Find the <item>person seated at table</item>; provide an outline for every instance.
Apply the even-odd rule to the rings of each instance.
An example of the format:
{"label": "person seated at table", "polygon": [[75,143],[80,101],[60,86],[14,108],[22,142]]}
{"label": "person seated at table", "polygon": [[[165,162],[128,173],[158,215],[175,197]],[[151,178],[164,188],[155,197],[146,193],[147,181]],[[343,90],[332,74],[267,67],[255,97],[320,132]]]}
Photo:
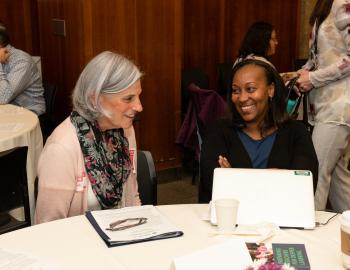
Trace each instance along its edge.
{"label": "person seated at table", "polygon": [[135,64],[123,56],[106,50],[98,55],[89,62],[80,75],[73,92],[73,112],[54,131],[47,141],[39,159],[38,170],[38,194],[35,215],[35,224],[82,214],[87,210],[106,209],[140,205],[136,175],[136,146],[133,121],[137,113],[143,110],[140,97],[142,91],[140,81],[142,74]]}
{"label": "person seated at table", "polygon": [[19,106],[24,107],[32,111],[38,115],[42,115],[46,110],[44,94],[44,90],[40,73],[32,57],[24,51],[17,49],[10,45],[10,36],[4,25],[1,23],[0,32],[0,104],[6,104],[10,103]]}
{"label": "person seated at table", "polygon": [[238,56],[234,64],[234,66],[245,59],[255,59],[268,62],[269,64],[273,66],[271,62],[269,62],[269,57],[275,54],[278,43],[275,29],[271,23],[259,21],[252,24],[247,31],[242,41],[239,49]]}
{"label": "person seated at table", "polygon": [[213,171],[216,167],[253,168],[269,168],[309,170],[313,173],[314,187],[316,187],[318,172],[318,162],[310,135],[306,128],[302,123],[289,119],[286,109],[286,94],[284,83],[277,71],[268,63],[254,59],[247,59],[237,64],[232,72],[232,88],[229,94],[228,104],[231,114],[229,118],[219,120],[207,129],[203,139],[202,149],[200,159],[200,169],[199,202],[206,203],[211,200],[213,179]]}

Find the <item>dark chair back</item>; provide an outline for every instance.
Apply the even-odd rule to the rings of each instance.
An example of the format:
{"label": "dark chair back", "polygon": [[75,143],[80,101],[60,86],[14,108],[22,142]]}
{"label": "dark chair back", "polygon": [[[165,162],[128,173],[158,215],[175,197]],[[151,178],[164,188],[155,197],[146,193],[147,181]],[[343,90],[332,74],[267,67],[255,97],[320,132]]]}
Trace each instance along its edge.
{"label": "dark chair back", "polygon": [[295,59],[293,62],[293,70],[296,71],[302,68],[302,67],[307,61],[307,59]]}
{"label": "dark chair back", "polygon": [[44,91],[44,95],[46,104],[46,114],[47,114],[51,117],[53,117],[54,107],[55,99],[57,91],[57,86],[53,84],[47,82],[43,82]]}
{"label": "dark chair back", "polygon": [[[138,189],[142,205],[157,205],[157,182],[155,168],[152,156],[150,152],[146,151],[138,150],[137,153],[137,175]],[[34,197],[36,202],[38,192],[38,177],[36,177],[34,185]]]}
{"label": "dark chair back", "polygon": [[39,116],[40,123],[43,135],[44,141],[45,142],[47,137],[51,134],[55,127],[54,110],[55,99],[57,91],[57,86],[53,84],[47,82],[43,82],[44,91],[44,95],[46,106],[46,111],[43,115]]}
{"label": "dark chair back", "polygon": [[203,89],[194,84],[188,86],[188,91],[190,95],[190,100],[194,108],[196,121],[199,135],[203,136],[206,126],[207,126],[223,116],[227,113],[227,105],[225,101],[217,92],[213,90]]}
{"label": "dark chair back", "polygon": [[227,113],[227,106],[225,101],[216,91],[212,90],[202,89],[193,83],[188,86],[188,91],[190,98],[187,111],[181,127],[176,139],[176,143],[182,146],[183,148],[191,151],[191,158],[193,163],[192,174],[192,182],[194,185],[198,170],[198,166],[201,144],[201,139],[203,136],[206,127],[213,122],[222,117]]}
{"label": "dark chair back", "polygon": [[182,69],[181,87],[181,120],[183,120],[187,110],[189,99],[188,87],[192,82],[201,88],[206,89],[210,88],[209,87],[209,82],[208,75],[200,68],[190,68],[186,69]]}
{"label": "dark chair back", "polygon": [[227,95],[227,94],[230,90],[231,86],[231,80],[232,80],[231,76],[233,64],[232,62],[228,63],[222,63],[217,65],[218,81],[218,92],[225,100]]}
{"label": "dark chair back", "polygon": [[155,168],[152,156],[150,152],[146,151],[138,150],[137,153],[137,175],[138,189],[142,205],[150,204],[155,205],[157,204],[157,182]]}
{"label": "dark chair back", "polygon": [[[31,225],[30,210],[27,177],[26,167],[27,159],[27,147],[19,147],[0,153],[0,167],[2,183],[2,186],[0,190],[0,224],[0,234]],[[20,207],[24,207],[25,221],[18,221],[8,215],[8,211]]]}

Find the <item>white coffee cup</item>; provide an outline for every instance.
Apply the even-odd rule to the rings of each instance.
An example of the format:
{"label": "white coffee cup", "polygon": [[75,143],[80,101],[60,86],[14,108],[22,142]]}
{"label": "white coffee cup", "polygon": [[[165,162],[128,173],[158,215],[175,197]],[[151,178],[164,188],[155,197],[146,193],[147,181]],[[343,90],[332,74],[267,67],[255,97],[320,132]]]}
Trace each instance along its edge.
{"label": "white coffee cup", "polygon": [[214,202],[216,214],[216,218],[219,232],[230,232],[234,230],[237,222],[237,215],[238,211],[239,201],[235,199],[218,199],[214,201]]}
{"label": "white coffee cup", "polygon": [[344,211],[340,217],[341,227],[341,248],[343,260],[343,265],[346,269],[350,269],[350,210],[346,210],[348,211]]}

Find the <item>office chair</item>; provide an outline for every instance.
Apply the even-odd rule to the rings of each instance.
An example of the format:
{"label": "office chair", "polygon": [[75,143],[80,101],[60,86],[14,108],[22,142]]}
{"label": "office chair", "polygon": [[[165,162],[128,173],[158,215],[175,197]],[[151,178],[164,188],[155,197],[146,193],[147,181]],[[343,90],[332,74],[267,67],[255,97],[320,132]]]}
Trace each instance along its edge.
{"label": "office chair", "polygon": [[[152,156],[150,152],[146,151],[138,150],[137,153],[137,178],[139,195],[141,200],[142,205],[157,205],[157,182],[155,168]],[[38,177],[36,177],[34,184],[34,195],[35,201],[37,200],[38,190]]]}
{"label": "office chair", "polygon": [[181,120],[183,120],[185,116],[188,106],[189,99],[190,99],[188,91],[188,87],[192,82],[201,88],[206,89],[210,88],[209,87],[209,79],[207,74],[200,68],[188,68],[182,70],[181,85]]}
{"label": "office chair", "polygon": [[44,114],[39,116],[39,119],[43,136],[45,142],[48,136],[51,134],[55,127],[54,114],[54,107],[55,99],[57,91],[57,86],[47,82],[43,82],[44,91],[44,95],[46,107],[46,111]]}
{"label": "office chair", "polygon": [[157,182],[155,168],[152,156],[150,152],[146,151],[138,150],[137,153],[137,175],[138,189],[142,205],[150,204],[155,205],[157,204]]}
{"label": "office chair", "polygon": [[193,165],[192,172],[192,184],[195,184],[195,179],[199,172],[199,159],[201,143],[201,139],[205,131],[206,127],[218,119],[224,116],[227,112],[227,105],[223,98],[214,90],[202,89],[193,83],[188,86],[189,102],[186,115],[176,139],[176,143],[180,145],[185,149],[189,150],[192,154],[191,159]]}
{"label": "office chair", "polygon": [[222,63],[217,65],[218,79],[218,92],[225,100],[227,96],[227,94],[231,88],[231,80],[232,80],[231,76],[232,72],[233,62],[229,62],[231,63]]}
{"label": "office chair", "polygon": [[[0,153],[0,165],[2,184],[0,191],[0,234],[15,230],[21,228],[26,227],[31,225],[30,210],[28,188],[26,167],[28,147],[19,147]],[[8,213],[9,211],[19,207],[24,207],[25,221],[19,221],[12,217]]]}

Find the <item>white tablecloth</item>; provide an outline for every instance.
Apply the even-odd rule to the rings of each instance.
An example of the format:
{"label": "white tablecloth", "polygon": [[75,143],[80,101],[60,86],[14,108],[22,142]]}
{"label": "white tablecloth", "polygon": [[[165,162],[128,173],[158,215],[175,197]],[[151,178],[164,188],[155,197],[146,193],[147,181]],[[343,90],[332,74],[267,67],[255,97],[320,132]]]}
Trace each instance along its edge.
{"label": "white tablecloth", "polygon": [[[27,163],[27,172],[28,188],[31,212],[32,220],[34,213],[34,184],[38,159],[43,147],[43,140],[39,121],[37,115],[27,109],[9,104],[5,105],[0,105],[0,152],[21,146],[28,146]],[[16,217],[23,217],[24,213],[15,213]]]}
{"label": "white tablecloth", "polygon": [[[226,240],[233,236],[214,236],[210,233],[214,228],[206,221],[200,219],[208,209],[208,205],[171,205],[169,206],[157,206],[167,217],[185,233],[182,237],[142,243],[118,247],[108,248],[84,216],[79,216],[34,226],[6,234],[0,236],[0,249],[19,250],[23,252],[29,252],[34,255],[51,260],[60,264],[60,269],[97,269],[166,270],[170,269],[173,257],[189,254],[195,251]],[[267,242],[280,243],[305,243],[306,250],[312,269],[321,270],[333,270],[342,269],[340,246],[340,228],[338,217],[331,219],[328,225],[311,230],[298,230],[294,229],[282,230]],[[332,214],[322,212],[317,214],[317,221],[325,222]],[[233,259],[239,259],[233,253]]]}

